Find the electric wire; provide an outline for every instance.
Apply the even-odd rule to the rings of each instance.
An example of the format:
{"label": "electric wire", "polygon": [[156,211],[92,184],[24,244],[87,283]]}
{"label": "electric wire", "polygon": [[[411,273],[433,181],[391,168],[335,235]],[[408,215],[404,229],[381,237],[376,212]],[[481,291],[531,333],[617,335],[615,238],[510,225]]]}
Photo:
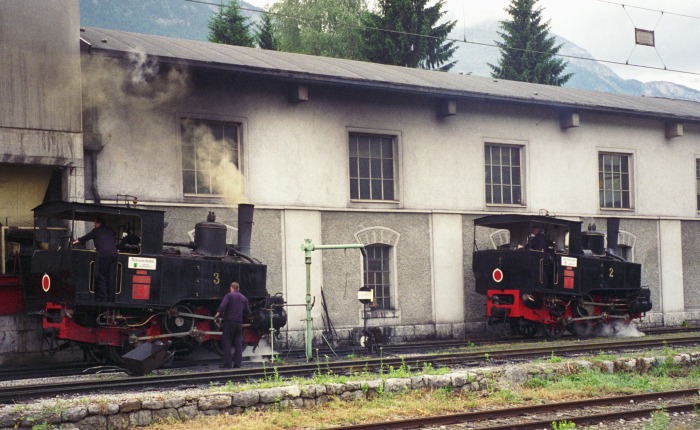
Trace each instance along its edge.
{"label": "electric wire", "polygon": [[[427,38],[449,42],[458,43],[502,49],[537,54],[550,55],[550,52],[519,48],[505,46],[501,47],[494,43],[478,42],[465,39],[449,38],[449,37],[442,39],[438,37],[417,33],[386,29],[369,26],[360,25],[358,28],[373,30],[402,35]],[[682,74],[700,76],[700,72],[695,72],[686,70],[667,68],[664,64],[664,68],[620,61],[598,59],[558,53],[552,55],[554,56],[569,59],[581,60],[628,67],[677,73]],[[303,22],[308,20],[302,17],[286,15],[256,8],[248,8],[239,6],[239,9],[255,13],[279,16]],[[627,7],[632,7],[649,11],[659,12],[673,15],[696,19],[700,19],[700,17],[666,12],[653,9],[627,5]],[[220,7],[226,6],[218,3],[214,3],[202,0],[183,0],[188,2]],[[624,4],[605,0],[592,0],[606,3],[625,6]]]}
{"label": "electric wire", "polygon": [[638,9],[647,11],[658,12],[664,14],[700,20],[700,16],[696,16],[690,15],[671,12],[644,7],[625,4],[608,0],[591,0],[597,2],[610,4],[617,5],[630,8]]}

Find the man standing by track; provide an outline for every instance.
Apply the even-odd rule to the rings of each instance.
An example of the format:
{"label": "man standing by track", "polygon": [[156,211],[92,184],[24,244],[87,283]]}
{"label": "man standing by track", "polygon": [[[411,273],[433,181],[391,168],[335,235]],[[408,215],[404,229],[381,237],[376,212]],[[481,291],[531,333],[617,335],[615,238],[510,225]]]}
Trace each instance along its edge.
{"label": "man standing by track", "polygon": [[[247,298],[239,291],[241,286],[236,282],[232,282],[230,286],[230,292],[226,294],[217,311],[215,318],[221,317],[222,321],[222,345],[224,357],[222,368],[240,368],[242,363],[243,341],[243,322],[250,318],[251,312]],[[232,344],[235,349],[232,367]]]}

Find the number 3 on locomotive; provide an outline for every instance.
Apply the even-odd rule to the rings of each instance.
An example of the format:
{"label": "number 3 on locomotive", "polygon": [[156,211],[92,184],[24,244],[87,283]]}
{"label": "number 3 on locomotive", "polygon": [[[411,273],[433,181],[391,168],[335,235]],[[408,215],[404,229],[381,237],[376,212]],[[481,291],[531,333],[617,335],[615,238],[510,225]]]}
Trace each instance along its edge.
{"label": "number 3 on locomotive", "polygon": [[214,272],[213,275],[213,282],[216,286],[217,285],[220,283],[219,274],[220,273]]}

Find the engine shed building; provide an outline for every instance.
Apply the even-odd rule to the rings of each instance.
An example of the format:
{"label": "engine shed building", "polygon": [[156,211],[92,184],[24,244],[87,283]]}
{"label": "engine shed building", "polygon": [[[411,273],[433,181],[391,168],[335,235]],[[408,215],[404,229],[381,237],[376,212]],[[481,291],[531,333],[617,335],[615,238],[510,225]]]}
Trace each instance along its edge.
{"label": "engine shed building", "polygon": [[[654,306],[643,322],[654,326],[700,321],[700,242],[700,103],[604,93],[185,40],[78,26],[72,18],[73,36],[81,52],[71,52],[73,72],[81,77],[80,96],[45,108],[45,116],[74,114],[66,127],[57,127],[72,143],[49,139],[43,143],[49,154],[69,150],[71,157],[20,160],[25,148],[7,132],[11,121],[35,128],[7,106],[25,99],[25,91],[11,92],[9,102],[0,104],[0,172],[16,169],[31,177],[35,166],[61,166],[62,198],[114,204],[118,196],[136,196],[143,207],[166,211],[166,241],[189,241],[188,232],[213,209],[218,221],[236,226],[236,202],[256,204],[251,254],[268,265],[268,292],[282,292],[289,304],[302,304],[305,294],[304,239],[320,244],[364,243],[368,252],[365,258],[356,250],[326,250],[313,252],[311,281],[316,303],[312,313],[317,335],[323,328],[321,288],[328,314],[341,339],[351,339],[364,322],[356,291],[365,284],[376,291],[368,325],[381,327],[386,341],[442,337],[460,338],[485,328],[485,298],[475,292],[472,270],[473,220],[484,215],[506,213],[545,214],[577,219],[604,230],[606,217],[621,217],[618,253],[643,265],[642,284],[651,287]],[[304,307],[290,307],[285,336],[289,344],[303,344]],[[19,80],[21,70],[1,60],[18,54],[6,48],[0,52],[1,79]]]}

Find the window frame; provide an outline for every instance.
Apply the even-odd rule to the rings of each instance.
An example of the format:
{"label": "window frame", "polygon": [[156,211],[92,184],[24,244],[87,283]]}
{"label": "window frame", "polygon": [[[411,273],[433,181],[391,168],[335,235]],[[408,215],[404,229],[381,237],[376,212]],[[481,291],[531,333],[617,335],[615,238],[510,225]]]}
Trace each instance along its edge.
{"label": "window frame", "polygon": [[[634,182],[634,152],[611,149],[598,149],[596,161],[597,161],[598,185],[598,202],[600,211],[633,211],[635,208],[634,193],[635,180]],[[613,202],[613,206],[604,206],[605,202],[606,191],[605,184],[606,176],[604,156],[612,156],[621,157],[620,164],[620,177],[616,180],[620,182],[619,193],[620,191],[620,207],[615,207]],[[628,176],[626,189],[628,206],[623,206],[625,190],[622,177],[625,174]],[[622,158],[626,158],[627,169],[627,173],[622,173]],[[614,166],[611,173],[613,176],[609,181],[616,182]],[[613,199],[616,189],[612,187]]]}
{"label": "window frame", "polygon": [[[393,283],[392,262],[393,246],[382,243],[372,243],[365,246],[365,251],[363,254],[363,285],[373,290],[373,299],[370,307],[374,310],[380,311],[395,310],[394,297],[393,291],[394,287]],[[372,260],[379,260],[382,266],[380,270],[374,270],[370,271],[370,261],[369,256],[370,250],[380,250],[383,255],[378,259],[376,257]],[[369,274],[382,273],[382,283],[369,283]],[[381,295],[377,293],[377,286],[381,286],[383,290]],[[378,298],[381,298],[381,306],[378,305]],[[388,301],[388,305],[383,302]]]}
{"label": "window frame", "polygon": [[[346,173],[348,200],[350,205],[359,207],[369,205],[373,207],[381,206],[388,207],[396,207],[400,202],[400,181],[402,176],[399,171],[401,167],[400,158],[400,143],[401,139],[400,132],[393,130],[387,130],[354,128],[348,127],[346,135]],[[350,165],[352,156],[351,145],[353,136],[365,136],[391,139],[392,148],[393,188],[393,200],[381,199],[365,199],[359,198],[360,189],[359,184],[357,188],[358,198],[353,197],[352,181],[359,181],[359,165],[358,168],[358,177],[353,180],[351,167]],[[384,191],[383,183],[382,185],[382,191]],[[385,180],[380,178],[381,181]]]}
{"label": "window frame", "polygon": [[[482,187],[484,202],[486,207],[501,207],[522,208],[527,206],[526,188],[527,157],[527,153],[528,142],[520,140],[491,138],[484,138],[481,155],[483,170],[483,189]],[[515,148],[519,150],[520,188],[520,202],[516,203],[493,203],[493,182],[491,179],[491,203],[487,193],[488,181],[487,170],[488,166],[486,160],[486,151],[488,146],[494,146],[510,148]],[[512,179],[513,175],[510,175],[510,187],[512,188],[513,184]],[[512,173],[512,165],[510,173]],[[501,183],[501,187],[505,186]]]}
{"label": "window frame", "polygon": [[[246,153],[244,149],[244,139],[246,135],[247,125],[246,118],[238,117],[203,114],[185,113],[179,113],[177,116],[177,124],[179,140],[180,158],[180,165],[179,169],[180,177],[180,183],[182,194],[185,199],[220,199],[224,197],[224,194],[202,193],[193,193],[185,191],[185,186],[184,171],[193,169],[185,169],[185,137],[183,131],[183,124],[187,120],[209,124],[215,124],[225,126],[235,126],[237,129],[237,161],[237,168],[244,182],[242,185],[244,191],[246,188],[246,180],[245,171],[246,161],[245,159]],[[194,169],[195,175],[198,170]]]}
{"label": "window frame", "polygon": [[[393,229],[383,226],[375,225],[355,232],[354,235],[357,243],[361,243],[365,246],[378,245],[387,246],[389,250],[388,261],[391,304],[393,309],[381,309],[360,307],[358,316],[361,323],[364,318],[370,318],[381,323],[392,324],[399,324],[401,321],[401,313],[400,309],[401,303],[400,291],[398,287],[398,280],[399,278],[397,260],[397,248],[401,234]],[[360,275],[360,283],[359,287],[363,286],[365,281],[365,259],[363,255],[358,255],[358,268]]]}

